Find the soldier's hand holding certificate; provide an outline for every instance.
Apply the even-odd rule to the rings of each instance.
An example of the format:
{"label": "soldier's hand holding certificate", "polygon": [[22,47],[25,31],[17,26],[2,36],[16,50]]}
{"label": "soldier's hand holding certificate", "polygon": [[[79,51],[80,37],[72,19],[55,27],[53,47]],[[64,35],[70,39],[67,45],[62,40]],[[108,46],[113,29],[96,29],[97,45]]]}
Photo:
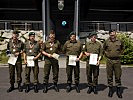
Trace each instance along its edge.
{"label": "soldier's hand holding certificate", "polygon": [[54,53],[53,52],[52,57],[55,58],[57,60],[59,60],[59,56],[61,55]]}

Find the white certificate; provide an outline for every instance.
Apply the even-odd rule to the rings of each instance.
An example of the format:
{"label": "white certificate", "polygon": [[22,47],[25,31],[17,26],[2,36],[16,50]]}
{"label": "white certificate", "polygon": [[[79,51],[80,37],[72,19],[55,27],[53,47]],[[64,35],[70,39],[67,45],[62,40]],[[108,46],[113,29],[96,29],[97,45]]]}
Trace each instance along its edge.
{"label": "white certificate", "polygon": [[27,66],[30,67],[34,67],[35,63],[34,65],[34,59],[33,61],[34,56],[27,56]]}
{"label": "white certificate", "polygon": [[54,53],[53,53],[52,57],[56,59],[57,60],[59,60],[59,56],[61,55]]}
{"label": "white certificate", "polygon": [[90,54],[89,64],[92,65],[97,65],[98,54]]}
{"label": "white certificate", "polygon": [[68,65],[76,66],[76,62],[77,56],[75,55],[69,55],[69,60]]}
{"label": "white certificate", "polygon": [[8,60],[8,64],[15,65],[18,58],[18,55],[16,58],[14,54],[11,54]]}

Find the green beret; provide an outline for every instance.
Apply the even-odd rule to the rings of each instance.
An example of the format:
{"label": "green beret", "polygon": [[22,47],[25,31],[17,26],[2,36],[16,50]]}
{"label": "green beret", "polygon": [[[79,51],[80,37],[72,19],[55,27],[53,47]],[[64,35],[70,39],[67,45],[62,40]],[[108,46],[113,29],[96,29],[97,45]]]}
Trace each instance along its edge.
{"label": "green beret", "polygon": [[76,35],[76,33],[72,31],[69,35],[69,37],[72,35]]}
{"label": "green beret", "polygon": [[93,35],[97,35],[97,33],[95,32],[91,32],[89,36],[90,37],[95,36]]}
{"label": "green beret", "polygon": [[109,30],[109,34],[112,32],[116,31],[114,30]]}
{"label": "green beret", "polygon": [[88,32],[87,35],[87,37],[90,37],[91,32]]}
{"label": "green beret", "polygon": [[35,32],[29,32],[29,36],[34,35],[35,35]]}

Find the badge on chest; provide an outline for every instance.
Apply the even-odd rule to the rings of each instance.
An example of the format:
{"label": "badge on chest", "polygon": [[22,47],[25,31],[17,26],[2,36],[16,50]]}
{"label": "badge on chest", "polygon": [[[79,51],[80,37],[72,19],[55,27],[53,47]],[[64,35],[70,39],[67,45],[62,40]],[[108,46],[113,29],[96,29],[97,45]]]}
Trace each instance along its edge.
{"label": "badge on chest", "polygon": [[52,43],[50,43],[50,47],[51,45],[50,50],[51,52],[53,49],[54,42]]}
{"label": "badge on chest", "polygon": [[17,49],[13,49],[13,52],[17,51],[15,50]]}
{"label": "badge on chest", "polygon": [[31,53],[32,51],[30,48],[29,52]]}
{"label": "badge on chest", "polygon": [[29,47],[29,52],[32,53],[33,51],[34,45],[35,44],[29,41],[29,45],[30,49]]}
{"label": "badge on chest", "polygon": [[51,47],[50,50],[51,51],[54,49]]}
{"label": "badge on chest", "polygon": [[13,45],[13,52],[16,52],[16,47],[17,46]]}

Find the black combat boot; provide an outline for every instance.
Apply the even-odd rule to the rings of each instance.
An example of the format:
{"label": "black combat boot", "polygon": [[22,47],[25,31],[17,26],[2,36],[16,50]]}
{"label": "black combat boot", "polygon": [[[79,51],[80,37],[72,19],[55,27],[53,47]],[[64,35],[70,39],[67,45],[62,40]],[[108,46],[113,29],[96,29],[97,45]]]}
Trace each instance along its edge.
{"label": "black combat boot", "polygon": [[18,83],[18,91],[21,92],[23,91],[22,86],[21,88],[21,83]]}
{"label": "black combat boot", "polygon": [[37,93],[38,93],[38,89],[37,85],[34,85],[34,92]]}
{"label": "black combat boot", "polygon": [[11,84],[10,88],[7,90],[7,94],[8,93],[14,90],[14,84]]}
{"label": "black combat boot", "polygon": [[72,90],[71,83],[68,83],[68,85],[66,91],[68,93]]}
{"label": "black combat boot", "polygon": [[93,86],[93,90],[94,94],[98,94],[98,92],[96,86]]}
{"label": "black combat boot", "polygon": [[44,88],[43,93],[47,93],[48,89],[47,85],[48,84],[44,83]]}
{"label": "black combat boot", "polygon": [[25,93],[28,93],[30,90],[29,84],[27,84],[26,87]]}
{"label": "black combat boot", "polygon": [[89,86],[87,93],[89,94],[93,91],[93,87],[91,86]]}
{"label": "black combat boot", "polygon": [[108,97],[112,97],[113,95],[113,87],[109,87],[109,90]]}
{"label": "black combat boot", "polygon": [[119,87],[117,87],[117,89],[116,93],[118,97],[118,98],[122,98],[121,88]]}
{"label": "black combat boot", "polygon": [[80,93],[79,84],[80,83],[76,83],[76,92],[79,93]]}
{"label": "black combat boot", "polygon": [[57,83],[54,83],[54,88],[56,92],[59,92],[59,89]]}

